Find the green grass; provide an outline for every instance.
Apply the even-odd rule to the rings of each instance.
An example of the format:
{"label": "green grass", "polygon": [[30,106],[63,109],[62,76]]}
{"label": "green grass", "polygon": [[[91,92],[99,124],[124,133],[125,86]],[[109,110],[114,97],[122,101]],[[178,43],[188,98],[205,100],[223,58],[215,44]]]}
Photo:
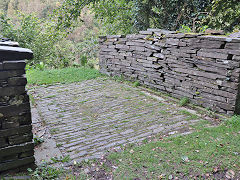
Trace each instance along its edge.
{"label": "green grass", "polygon": [[180,113],[184,115],[187,115],[188,116],[187,120],[189,120],[198,119],[199,117],[195,114],[193,114],[186,110],[179,110]]}
{"label": "green grass", "polygon": [[98,70],[94,69],[84,68],[63,68],[65,69],[60,69],[42,70],[44,71],[32,69],[27,71],[26,75],[27,75],[28,84],[34,84],[39,85],[46,84],[65,83],[79,82],[82,81],[96,78],[101,76],[101,75]]}
{"label": "green grass", "polygon": [[190,98],[184,97],[180,99],[179,104],[181,106],[185,106],[190,102],[189,99]]}
{"label": "green grass", "polygon": [[161,140],[148,142],[144,145],[131,147],[126,148],[123,152],[116,152],[112,153],[107,157],[118,167],[114,173],[114,179],[133,179],[137,178],[144,179],[158,179],[164,175],[164,179],[170,176],[181,178],[209,174],[213,173],[214,169],[222,173],[224,169],[232,170],[239,175],[240,161],[240,117],[233,117],[232,119],[227,121],[218,127],[204,128],[189,135],[172,137]]}

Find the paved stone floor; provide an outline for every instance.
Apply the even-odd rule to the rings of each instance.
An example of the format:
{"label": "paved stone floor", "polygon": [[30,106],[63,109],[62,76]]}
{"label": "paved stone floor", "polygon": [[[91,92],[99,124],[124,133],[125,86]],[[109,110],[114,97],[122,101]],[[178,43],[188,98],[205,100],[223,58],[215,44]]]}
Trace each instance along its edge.
{"label": "paved stone floor", "polygon": [[89,80],[84,82],[69,84],[65,84],[41,87],[37,87],[30,91],[36,102],[39,113],[45,126],[47,126],[61,151],[63,155],[70,155],[71,158],[77,161],[81,161],[82,159],[99,157],[108,149],[129,143],[133,143],[141,141],[152,135],[160,133],[167,133],[171,134],[179,132],[183,129],[187,130],[189,125],[201,120],[198,118],[195,119],[190,116],[183,113],[179,110],[179,107],[161,98],[156,99],[142,92],[139,88],[135,88],[124,83],[120,83],[113,80],[101,79]]}

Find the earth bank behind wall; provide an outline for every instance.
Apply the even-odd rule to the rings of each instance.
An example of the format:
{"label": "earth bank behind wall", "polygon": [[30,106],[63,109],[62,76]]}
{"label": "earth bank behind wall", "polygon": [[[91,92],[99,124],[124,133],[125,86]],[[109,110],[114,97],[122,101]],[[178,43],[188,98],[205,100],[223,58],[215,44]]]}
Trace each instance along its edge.
{"label": "earth bank behind wall", "polygon": [[34,166],[34,150],[32,128],[31,113],[30,109],[29,98],[25,89],[25,86],[27,82],[24,69],[26,64],[25,59],[31,59],[33,55],[32,51],[24,48],[17,47],[18,43],[7,41],[0,38],[0,179],[2,174],[10,170],[17,172],[25,170],[29,167]]}
{"label": "earth bank behind wall", "polygon": [[218,112],[231,115],[235,113],[239,114],[239,104],[238,90],[240,66],[240,39],[220,36],[209,36],[198,34],[186,34],[156,29],[149,29],[146,31],[142,31],[137,35],[130,35],[124,36],[120,35],[106,36],[100,37],[100,61],[99,63],[101,72],[112,76],[121,75],[133,80],[139,80],[140,83],[159,90],[168,93],[177,98],[187,97],[194,103]]}

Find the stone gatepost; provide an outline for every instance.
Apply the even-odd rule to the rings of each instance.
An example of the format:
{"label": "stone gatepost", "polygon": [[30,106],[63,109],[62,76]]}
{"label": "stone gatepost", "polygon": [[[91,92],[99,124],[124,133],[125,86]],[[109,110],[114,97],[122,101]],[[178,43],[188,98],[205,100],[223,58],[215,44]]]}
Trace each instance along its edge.
{"label": "stone gatepost", "polygon": [[25,75],[25,71],[26,59],[32,59],[33,55],[32,51],[28,49],[18,47],[18,43],[9,41],[6,39],[0,39],[0,174],[9,170],[13,170],[17,172],[21,171],[33,166],[35,161],[34,156],[34,145],[32,139],[33,139],[32,128],[31,112],[30,108],[29,97],[25,89],[27,82]]}

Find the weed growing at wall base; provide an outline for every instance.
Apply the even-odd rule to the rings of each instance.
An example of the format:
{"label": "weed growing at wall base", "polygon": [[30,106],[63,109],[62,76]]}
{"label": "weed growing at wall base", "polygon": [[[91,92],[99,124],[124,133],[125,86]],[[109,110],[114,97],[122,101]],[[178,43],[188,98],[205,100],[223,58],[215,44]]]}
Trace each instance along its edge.
{"label": "weed growing at wall base", "polygon": [[180,99],[179,105],[181,106],[185,106],[190,102],[189,98],[185,97],[184,97]]}

